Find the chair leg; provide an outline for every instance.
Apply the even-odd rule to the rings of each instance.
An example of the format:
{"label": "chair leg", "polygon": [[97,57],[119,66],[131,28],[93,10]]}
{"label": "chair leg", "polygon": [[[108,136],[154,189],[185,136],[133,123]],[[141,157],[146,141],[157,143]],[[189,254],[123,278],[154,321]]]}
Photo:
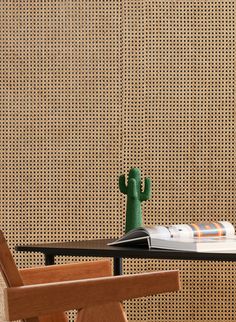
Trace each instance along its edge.
{"label": "chair leg", "polygon": [[121,303],[114,302],[110,302],[112,303],[85,308],[79,311],[78,313],[76,322],[95,322],[93,321],[100,322],[128,322],[126,315],[124,311]]}

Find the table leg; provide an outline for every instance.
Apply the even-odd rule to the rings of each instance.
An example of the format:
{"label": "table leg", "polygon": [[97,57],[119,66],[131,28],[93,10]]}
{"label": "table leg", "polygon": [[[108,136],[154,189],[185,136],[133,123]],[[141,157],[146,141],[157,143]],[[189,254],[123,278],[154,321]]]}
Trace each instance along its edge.
{"label": "table leg", "polygon": [[118,257],[114,257],[113,262],[113,267],[114,265],[113,269],[115,277],[117,275],[122,275],[122,258]]}
{"label": "table leg", "polygon": [[55,264],[54,255],[49,254],[45,254],[45,265],[48,265],[46,266],[50,265],[54,265]]}

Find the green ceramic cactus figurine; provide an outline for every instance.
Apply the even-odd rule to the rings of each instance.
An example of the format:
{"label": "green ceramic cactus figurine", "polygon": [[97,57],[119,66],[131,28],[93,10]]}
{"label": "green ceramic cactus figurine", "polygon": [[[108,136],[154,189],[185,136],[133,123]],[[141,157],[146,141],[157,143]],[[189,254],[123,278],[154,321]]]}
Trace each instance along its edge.
{"label": "green ceramic cactus figurine", "polygon": [[125,175],[121,175],[119,178],[119,188],[122,193],[127,195],[126,221],[126,226],[125,231],[126,233],[132,229],[142,226],[142,215],[141,202],[147,200],[151,198],[151,178],[145,178],[145,187],[143,193],[141,190],[141,171],[137,168],[131,168],[128,177],[128,185],[125,184]]}

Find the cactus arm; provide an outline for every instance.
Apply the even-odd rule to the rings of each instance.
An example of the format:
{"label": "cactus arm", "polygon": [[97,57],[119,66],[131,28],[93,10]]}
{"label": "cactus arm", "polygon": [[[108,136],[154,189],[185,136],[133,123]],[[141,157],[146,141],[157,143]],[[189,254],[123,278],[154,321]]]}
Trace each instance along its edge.
{"label": "cactus arm", "polygon": [[132,178],[129,180],[128,189],[128,195],[132,198],[138,198],[138,194],[136,180]]}
{"label": "cactus arm", "polygon": [[143,201],[147,200],[151,198],[151,179],[149,178],[145,178],[145,187],[144,192],[141,192],[140,195],[140,200]]}
{"label": "cactus arm", "polygon": [[120,191],[124,194],[127,194],[128,193],[128,189],[125,183],[125,175],[121,175],[119,178],[119,187]]}

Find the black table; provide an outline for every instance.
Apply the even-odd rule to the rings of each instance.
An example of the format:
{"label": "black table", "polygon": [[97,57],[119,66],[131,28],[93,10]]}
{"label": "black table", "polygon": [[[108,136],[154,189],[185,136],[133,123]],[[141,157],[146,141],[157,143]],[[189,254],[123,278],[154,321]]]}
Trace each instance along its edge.
{"label": "black table", "polygon": [[150,249],[138,247],[127,247],[109,246],[106,244],[114,240],[108,239],[101,239],[97,240],[89,240],[72,242],[54,243],[16,246],[16,251],[31,252],[39,252],[45,254],[45,265],[54,265],[54,256],[75,256],[98,257],[112,257],[114,260],[114,275],[122,275],[122,258],[137,258],[160,259],[185,260],[196,260],[219,261],[236,261],[236,253],[202,253],[196,252],[178,251],[158,249]]}

